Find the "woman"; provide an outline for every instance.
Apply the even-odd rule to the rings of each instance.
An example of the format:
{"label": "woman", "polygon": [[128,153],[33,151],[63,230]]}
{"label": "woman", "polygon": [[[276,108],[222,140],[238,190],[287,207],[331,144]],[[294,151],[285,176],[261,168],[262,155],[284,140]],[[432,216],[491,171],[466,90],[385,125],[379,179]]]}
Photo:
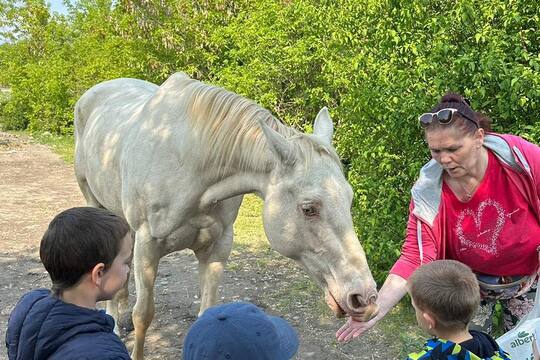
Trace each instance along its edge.
{"label": "woman", "polygon": [[438,259],[455,259],[471,267],[478,277],[482,296],[481,309],[473,321],[476,328],[489,332],[495,301],[500,300],[503,307],[506,330],[513,327],[517,321],[532,309],[539,262],[537,249],[540,245],[540,148],[516,136],[490,133],[489,118],[472,110],[467,102],[459,94],[447,93],[431,111],[419,117],[432,158],[421,170],[420,175],[413,188],[406,237],[400,257],[392,268],[378,296],[379,314],[368,322],[361,322],[351,318],[336,334],[339,341],[347,341],[370,329],[405,295],[407,279],[419,265]]}

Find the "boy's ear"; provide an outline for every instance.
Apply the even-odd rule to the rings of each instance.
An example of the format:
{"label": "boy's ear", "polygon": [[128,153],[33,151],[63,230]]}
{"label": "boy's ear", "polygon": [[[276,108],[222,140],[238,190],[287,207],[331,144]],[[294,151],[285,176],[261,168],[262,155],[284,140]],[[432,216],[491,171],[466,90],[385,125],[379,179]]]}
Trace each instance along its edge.
{"label": "boy's ear", "polygon": [[91,273],[91,277],[92,283],[99,287],[100,286],[101,286],[103,275],[104,277],[105,271],[105,264],[103,263],[98,263],[92,268]]}
{"label": "boy's ear", "polygon": [[422,315],[429,329],[433,329],[435,328],[437,323],[436,319],[431,313],[427,312],[423,312]]}

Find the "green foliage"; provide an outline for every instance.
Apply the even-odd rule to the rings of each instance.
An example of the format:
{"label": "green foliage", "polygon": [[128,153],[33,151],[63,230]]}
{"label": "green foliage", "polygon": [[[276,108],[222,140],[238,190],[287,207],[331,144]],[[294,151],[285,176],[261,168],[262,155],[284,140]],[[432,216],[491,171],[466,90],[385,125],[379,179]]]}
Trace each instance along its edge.
{"label": "green foliage", "polygon": [[379,284],[399,254],[404,235],[411,187],[421,166],[429,157],[416,120],[417,114],[428,110],[446,90],[459,91],[471,99],[473,107],[486,113],[493,119],[495,131],[516,133],[536,142],[540,141],[540,45],[540,8],[533,0],[457,0],[452,2],[437,0],[417,0],[406,2],[391,0],[263,0],[209,0],[202,2],[183,0],[124,0],[117,2],[102,0],[84,0],[70,6],[68,15],[50,15],[43,0],[24,1],[6,0],[1,4],[0,25],[9,25],[0,35],[8,41],[0,46],[0,85],[11,89],[10,100],[0,107],[0,122],[7,128],[71,134],[73,105],[84,91],[100,81],[122,76],[131,76],[159,83],[175,71],[182,70],[202,80],[215,83],[253,99],[274,112],[283,121],[300,129],[309,129],[318,110],[325,105],[329,107],[336,125],[335,145],[346,166],[348,177],[355,191],[354,216],[356,228]]}
{"label": "green foliage", "polygon": [[2,123],[6,122],[5,121],[2,116],[2,115],[4,111],[3,110],[6,104],[7,104],[11,97],[11,93],[8,89],[4,89],[0,88],[0,130],[2,127]]}

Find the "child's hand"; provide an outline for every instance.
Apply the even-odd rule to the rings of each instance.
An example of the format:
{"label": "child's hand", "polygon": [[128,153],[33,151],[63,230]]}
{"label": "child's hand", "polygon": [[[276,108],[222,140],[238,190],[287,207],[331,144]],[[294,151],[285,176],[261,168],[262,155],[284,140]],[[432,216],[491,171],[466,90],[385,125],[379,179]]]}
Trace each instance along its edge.
{"label": "child's hand", "polygon": [[361,335],[375,325],[378,320],[378,316],[366,322],[361,322],[349,317],[347,321],[336,333],[336,337],[339,342],[347,342]]}

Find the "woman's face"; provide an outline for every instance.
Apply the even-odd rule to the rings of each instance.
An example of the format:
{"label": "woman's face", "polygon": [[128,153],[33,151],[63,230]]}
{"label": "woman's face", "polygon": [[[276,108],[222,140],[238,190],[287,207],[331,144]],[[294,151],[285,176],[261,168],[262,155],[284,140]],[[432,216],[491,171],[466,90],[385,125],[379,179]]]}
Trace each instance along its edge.
{"label": "woman's face", "polygon": [[480,157],[484,138],[484,133],[483,129],[479,129],[473,134],[467,134],[455,127],[450,126],[447,128],[441,127],[431,130],[426,131],[426,139],[432,158],[439,163],[450,177],[457,178],[470,174],[470,172],[475,166]]}

